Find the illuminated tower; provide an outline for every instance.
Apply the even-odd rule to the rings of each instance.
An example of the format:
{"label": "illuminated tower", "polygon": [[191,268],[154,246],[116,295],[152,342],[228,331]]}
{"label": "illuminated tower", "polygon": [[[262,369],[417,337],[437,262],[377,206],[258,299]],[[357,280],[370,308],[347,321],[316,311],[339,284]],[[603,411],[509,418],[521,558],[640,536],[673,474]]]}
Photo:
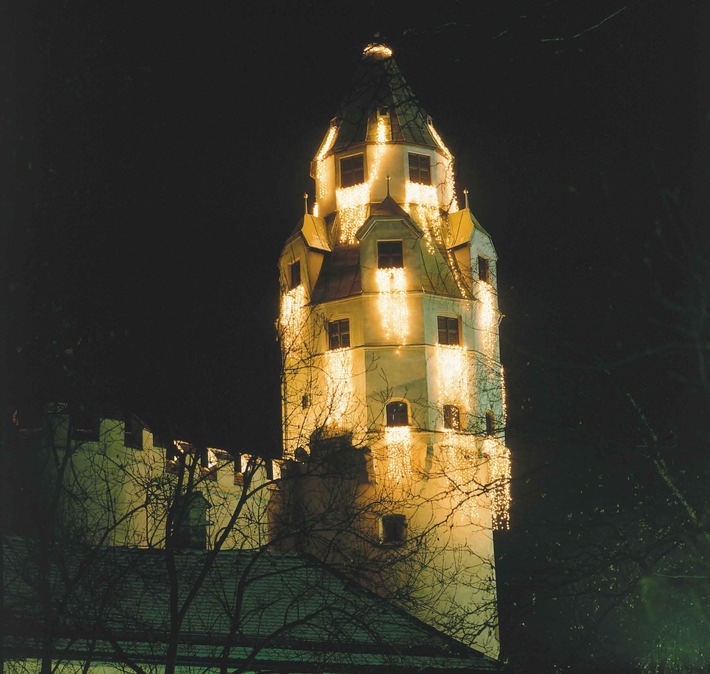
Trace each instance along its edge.
{"label": "illuminated tower", "polygon": [[[363,506],[353,519],[377,556],[381,568],[389,564],[398,571],[369,584],[386,595],[388,590],[419,617],[492,655],[497,656],[495,572],[493,562],[493,529],[507,527],[510,463],[504,441],[505,411],[503,373],[499,360],[496,254],[490,237],[466,207],[459,210],[454,186],[453,157],[402,77],[388,46],[374,43],[366,48],[351,91],[333,120],[311,166],[316,198],[312,214],[307,213],[285,245],[280,261],[282,300],[279,324],[283,356],[283,419],[284,459],[292,473],[329,448],[347,446],[362,459],[356,497]],[[402,569],[414,570],[412,581]]]}

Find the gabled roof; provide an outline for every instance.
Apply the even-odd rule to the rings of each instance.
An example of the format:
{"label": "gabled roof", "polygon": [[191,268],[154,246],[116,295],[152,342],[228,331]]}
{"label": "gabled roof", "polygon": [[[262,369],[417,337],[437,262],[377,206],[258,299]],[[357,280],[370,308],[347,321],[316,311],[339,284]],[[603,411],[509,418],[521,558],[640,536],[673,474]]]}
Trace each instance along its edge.
{"label": "gabled roof", "polygon": [[489,235],[476,219],[468,208],[461,209],[463,210],[448,214],[448,224],[450,235],[449,248],[455,248],[469,242],[475,230],[477,230],[489,237]]}
{"label": "gabled roof", "polygon": [[303,220],[301,231],[307,244],[311,248],[330,252],[331,248],[328,238],[326,224],[324,219],[309,214],[305,214]]}
{"label": "gabled roof", "polygon": [[392,142],[405,142],[440,149],[427,124],[428,117],[405,80],[391,55],[391,51],[383,45],[375,45],[383,48],[380,52],[369,48],[371,44],[366,51],[355,75],[351,92],[343,101],[336,117],[338,128],[337,137],[331,149],[332,152],[338,152],[375,138],[368,138],[368,127],[376,118],[378,110],[387,110],[390,122]]}
{"label": "gabled roof", "polygon": [[[229,669],[251,662],[249,669],[298,672],[330,670],[346,672],[375,671],[480,672],[501,671],[497,662],[435,630],[386,601],[340,577],[316,561],[302,555],[231,550],[219,553],[185,614],[178,647],[178,663],[213,667],[220,661]],[[79,574],[80,557],[64,554],[60,562],[55,558],[48,583],[37,582],[36,560],[26,542],[14,540],[5,545],[5,655],[14,658],[38,657],[42,642],[40,637],[48,606],[53,614],[56,657],[66,648],[80,661],[83,643],[94,660],[120,660],[116,654],[117,643],[127,657],[138,662],[162,662],[170,630],[169,584],[164,551],[105,547]],[[211,553],[200,551],[177,552],[175,563],[181,604]],[[40,598],[40,588],[52,588],[57,596]],[[66,579],[76,576],[78,583],[67,592]]]}

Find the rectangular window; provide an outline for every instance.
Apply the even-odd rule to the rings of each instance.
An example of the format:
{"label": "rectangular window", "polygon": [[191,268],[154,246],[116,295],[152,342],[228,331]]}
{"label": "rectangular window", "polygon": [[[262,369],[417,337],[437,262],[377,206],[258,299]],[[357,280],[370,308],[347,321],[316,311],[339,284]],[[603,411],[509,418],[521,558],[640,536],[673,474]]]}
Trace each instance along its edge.
{"label": "rectangular window", "polygon": [[388,545],[400,545],[406,542],[407,534],[407,520],[405,515],[396,514],[380,516],[380,543]]}
{"label": "rectangular window", "polygon": [[328,323],[328,340],[329,338],[328,348],[331,350],[342,348],[346,348],[350,346],[350,342],[349,319],[339,319]]}
{"label": "rectangular window", "polygon": [[377,241],[378,251],[378,268],[403,268],[403,262],[402,241]]}
{"label": "rectangular window", "polygon": [[437,316],[438,326],[438,343],[445,345],[460,345],[459,334],[459,319],[455,317]]}
{"label": "rectangular window", "polygon": [[301,277],[300,260],[297,260],[289,265],[289,289],[293,289],[301,284]]}
{"label": "rectangular window", "polygon": [[460,430],[460,415],[459,408],[453,405],[444,405],[443,411],[444,413],[444,429]]}
{"label": "rectangular window", "polygon": [[481,256],[478,256],[478,272],[479,280],[487,283],[490,282],[490,267],[489,260]]}
{"label": "rectangular window", "polygon": [[430,185],[431,183],[430,157],[427,155],[413,153],[409,153],[409,179],[411,182]]}
{"label": "rectangular window", "polygon": [[348,187],[359,184],[364,183],[364,154],[359,154],[344,158],[340,160],[340,183],[341,187]]}

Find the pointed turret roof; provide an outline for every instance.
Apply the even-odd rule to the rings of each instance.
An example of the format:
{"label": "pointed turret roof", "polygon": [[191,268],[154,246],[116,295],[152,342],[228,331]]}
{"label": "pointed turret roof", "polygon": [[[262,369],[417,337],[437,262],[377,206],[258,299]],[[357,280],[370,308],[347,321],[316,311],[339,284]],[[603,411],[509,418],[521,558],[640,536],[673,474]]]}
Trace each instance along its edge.
{"label": "pointed turret roof", "polygon": [[439,148],[428,126],[428,117],[401,73],[392,56],[392,50],[387,45],[373,43],[366,47],[359,67],[355,75],[351,92],[344,100],[336,117],[339,133],[330,151],[337,152],[372,139],[368,135],[368,128],[372,129],[378,113],[390,115],[391,142],[406,142],[434,148]]}

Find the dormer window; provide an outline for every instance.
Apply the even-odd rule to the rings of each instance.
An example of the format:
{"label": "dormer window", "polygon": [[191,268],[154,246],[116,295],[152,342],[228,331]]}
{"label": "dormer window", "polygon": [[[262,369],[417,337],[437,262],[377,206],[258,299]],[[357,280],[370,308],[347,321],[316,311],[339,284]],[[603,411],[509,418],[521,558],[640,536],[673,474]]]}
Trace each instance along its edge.
{"label": "dormer window", "polygon": [[431,184],[430,156],[414,153],[408,153],[409,163],[409,178],[410,182],[429,185]]}
{"label": "dormer window", "polygon": [[402,241],[377,241],[378,251],[378,268],[382,269],[391,268],[403,268],[403,262]]}
{"label": "dormer window", "polygon": [[364,183],[364,154],[359,154],[340,159],[340,183],[341,187],[348,187],[359,184]]}
{"label": "dormer window", "polygon": [[293,289],[301,284],[301,275],[300,260],[297,260],[289,265],[289,289]]}

